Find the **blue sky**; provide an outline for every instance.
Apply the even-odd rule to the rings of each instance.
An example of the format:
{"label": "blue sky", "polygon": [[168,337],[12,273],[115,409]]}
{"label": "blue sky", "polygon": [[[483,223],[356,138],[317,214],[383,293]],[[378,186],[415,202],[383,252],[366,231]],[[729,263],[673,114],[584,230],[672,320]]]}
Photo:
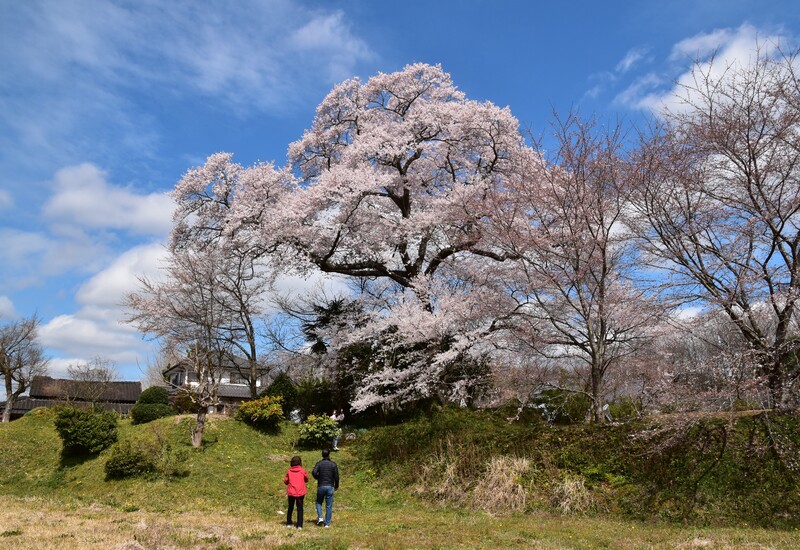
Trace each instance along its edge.
{"label": "blue sky", "polygon": [[129,326],[120,324],[122,298],[136,287],[136,274],[155,274],[172,218],[166,195],[185,171],[216,151],[230,151],[241,164],[272,160],[283,164],[287,147],[311,124],[315,108],[333,84],[347,78],[394,71],[412,62],[440,63],[469,98],[510,106],[523,128],[542,133],[553,110],[573,110],[636,123],[660,106],[694,59],[715,49],[728,60],[749,55],[756,40],[774,40],[791,49],[800,39],[800,10],[789,0],[542,2],[530,0],[409,1],[394,3],[367,1],[158,1],[0,0],[0,322],[36,313],[42,318],[41,339],[52,359],[51,372],[60,376],[69,364],[100,356],[114,360],[123,379],[139,379],[153,347]]}

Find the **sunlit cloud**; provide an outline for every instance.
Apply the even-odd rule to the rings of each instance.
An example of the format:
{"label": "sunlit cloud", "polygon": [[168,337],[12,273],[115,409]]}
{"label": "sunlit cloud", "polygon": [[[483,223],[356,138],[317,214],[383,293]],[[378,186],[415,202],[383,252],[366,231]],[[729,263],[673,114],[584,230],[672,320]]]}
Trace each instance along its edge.
{"label": "sunlit cloud", "polygon": [[16,318],[18,314],[15,310],[14,305],[11,299],[4,295],[0,295],[0,319],[12,319]]}
{"label": "sunlit cloud", "polygon": [[48,221],[67,223],[72,226],[99,229],[127,230],[135,234],[166,235],[171,228],[174,203],[165,193],[138,194],[134,190],[109,184],[105,178],[105,174],[95,166],[88,163],[59,170],[55,176],[53,196],[48,200],[43,209],[44,216]]}
{"label": "sunlit cloud", "polygon": [[646,58],[649,48],[643,47],[637,47],[628,51],[623,59],[619,62],[615,68],[616,72],[621,73],[625,73],[641,61]]}
{"label": "sunlit cloud", "polygon": [[678,98],[692,83],[692,66],[698,64],[702,71],[712,79],[720,78],[730,66],[748,66],[755,62],[759,55],[774,55],[779,49],[788,47],[792,42],[790,38],[779,34],[762,31],[749,24],[744,24],[734,29],[719,29],[684,39],[674,45],[663,70],[659,73],[651,72],[637,78],[616,96],[615,103],[633,109],[650,111],[657,114],[666,110],[677,111],[683,108],[683,104]]}

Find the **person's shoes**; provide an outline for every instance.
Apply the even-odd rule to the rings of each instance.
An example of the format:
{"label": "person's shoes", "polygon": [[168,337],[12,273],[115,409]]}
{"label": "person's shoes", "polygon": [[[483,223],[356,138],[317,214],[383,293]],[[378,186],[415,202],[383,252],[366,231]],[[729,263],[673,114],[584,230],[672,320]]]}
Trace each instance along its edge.
{"label": "person's shoes", "polygon": [[317,525],[320,526],[324,524],[324,520],[322,518],[318,518],[317,521]]}
{"label": "person's shoes", "polygon": [[299,526],[295,529],[300,530],[304,529],[302,528],[304,527]]}
{"label": "person's shoes", "polygon": [[290,528],[293,526],[291,525],[293,524],[290,523],[286,524],[287,529],[288,528]]}
{"label": "person's shoes", "polygon": [[324,525],[324,528],[330,528],[330,525]]}
{"label": "person's shoes", "polygon": [[339,451],[339,449],[338,448],[334,448],[331,450],[335,451]]}

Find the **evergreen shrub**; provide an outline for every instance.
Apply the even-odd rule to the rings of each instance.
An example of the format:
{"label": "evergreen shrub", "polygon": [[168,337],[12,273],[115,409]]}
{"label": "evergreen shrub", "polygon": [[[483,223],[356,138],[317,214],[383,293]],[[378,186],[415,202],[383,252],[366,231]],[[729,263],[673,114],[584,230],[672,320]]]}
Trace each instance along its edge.
{"label": "evergreen shrub", "polygon": [[117,443],[112,448],[110,456],[105,465],[106,479],[120,479],[139,476],[151,473],[156,470],[156,464],[153,456],[140,446],[134,444],[129,440],[125,440]]}
{"label": "evergreen shrub", "polygon": [[174,409],[169,404],[153,403],[137,403],[132,408],[130,413],[132,424],[144,424],[163,417],[174,415],[175,413]]}
{"label": "evergreen shrub", "polygon": [[152,386],[142,391],[137,401],[140,404],[160,404],[169,405],[169,396],[168,391],[166,388],[159,386]]}
{"label": "evergreen shrub", "polygon": [[286,373],[280,372],[274,379],[264,392],[264,395],[273,396],[278,396],[282,398],[283,413],[286,417],[297,407],[298,397],[298,392],[294,383]]}
{"label": "evergreen shrub", "polygon": [[102,410],[82,409],[71,407],[66,407],[59,409],[54,420],[55,428],[63,443],[63,454],[68,456],[75,455],[96,454],[109,447],[117,441],[117,422],[118,416],[115,412]]}

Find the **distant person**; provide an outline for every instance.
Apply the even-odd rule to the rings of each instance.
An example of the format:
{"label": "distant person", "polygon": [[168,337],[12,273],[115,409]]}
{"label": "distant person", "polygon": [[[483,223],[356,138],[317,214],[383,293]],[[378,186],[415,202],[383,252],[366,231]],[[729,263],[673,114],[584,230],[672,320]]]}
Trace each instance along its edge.
{"label": "distant person", "polygon": [[337,423],[338,429],[337,433],[334,437],[332,443],[332,451],[338,451],[338,444],[341,434],[341,424],[345,417],[343,409],[334,409],[334,410],[330,418],[334,420]]}
{"label": "distant person", "polygon": [[[329,528],[331,523],[334,499],[334,491],[339,488],[339,473],[337,464],[330,459],[330,450],[325,448],[322,452],[322,460],[316,463],[312,471],[312,475],[318,482],[316,502],[317,520],[317,525],[324,525],[325,528]],[[324,520],[322,514],[322,503],[325,499],[326,509]]]}
{"label": "distant person", "polygon": [[302,460],[300,456],[293,456],[290,461],[290,467],[285,476],[284,482],[287,486],[288,507],[286,528],[292,528],[292,516],[295,503],[297,507],[297,520],[296,525],[297,529],[303,529],[304,501],[304,497],[307,492],[306,484],[309,480],[308,474],[302,466]]}

